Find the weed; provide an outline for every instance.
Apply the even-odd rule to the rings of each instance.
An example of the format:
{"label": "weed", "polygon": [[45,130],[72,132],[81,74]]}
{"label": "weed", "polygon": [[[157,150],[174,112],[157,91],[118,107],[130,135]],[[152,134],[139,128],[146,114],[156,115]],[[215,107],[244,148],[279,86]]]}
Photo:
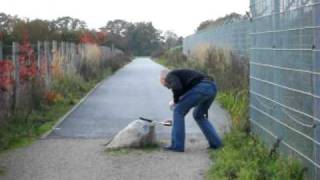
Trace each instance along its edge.
{"label": "weed", "polygon": [[280,180],[284,179],[297,180],[303,179],[303,169],[299,162],[291,158],[283,158],[276,155],[270,157],[267,149],[259,140],[254,137],[249,136],[245,133],[235,129],[233,129],[230,133],[225,136],[224,141],[224,147],[217,151],[210,151],[209,153],[211,158],[215,163],[210,169],[207,174],[207,179],[271,179]]}

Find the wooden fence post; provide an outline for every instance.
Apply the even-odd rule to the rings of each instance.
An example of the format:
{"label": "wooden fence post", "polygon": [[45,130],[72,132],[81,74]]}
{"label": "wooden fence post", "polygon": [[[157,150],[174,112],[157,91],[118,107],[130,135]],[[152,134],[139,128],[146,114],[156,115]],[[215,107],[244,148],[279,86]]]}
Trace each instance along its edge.
{"label": "wooden fence post", "polygon": [[44,56],[46,60],[46,65],[47,65],[46,70],[45,81],[47,90],[48,89],[50,89],[51,77],[51,63],[49,51],[49,44],[46,40],[44,43]]}
{"label": "wooden fence post", "polygon": [[37,67],[39,75],[41,76],[41,43],[39,40],[37,43]]}
{"label": "wooden fence post", "polygon": [[4,60],[3,59],[3,44],[1,40],[0,42],[0,61]]}
{"label": "wooden fence post", "polygon": [[111,57],[115,56],[114,55],[114,44],[112,44],[111,47]]}
{"label": "wooden fence post", "polygon": [[14,90],[15,88],[14,95],[14,107],[16,110],[19,103],[19,97],[20,77],[20,63],[17,55],[18,55],[19,50],[18,49],[18,44],[15,42],[13,42],[12,45],[12,59],[14,66],[14,75],[15,83]]}
{"label": "wooden fence post", "polygon": [[71,43],[71,62],[72,66],[76,67],[75,66],[75,57],[76,47],[74,43]]}

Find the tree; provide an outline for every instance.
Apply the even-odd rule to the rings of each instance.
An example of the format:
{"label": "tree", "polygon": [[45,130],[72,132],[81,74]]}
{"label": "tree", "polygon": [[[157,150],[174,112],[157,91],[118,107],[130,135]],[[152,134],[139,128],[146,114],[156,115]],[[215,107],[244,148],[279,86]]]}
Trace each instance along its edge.
{"label": "tree", "polygon": [[49,21],[42,20],[38,19],[31,21],[27,23],[27,30],[29,34],[29,38],[31,42],[42,41],[49,40],[51,37],[52,32],[50,31],[49,26]]}
{"label": "tree", "polygon": [[163,45],[165,49],[169,49],[174,47],[182,45],[182,37],[179,37],[178,35],[171,31],[165,31],[167,32],[163,33],[163,39],[164,43]]}
{"label": "tree", "polygon": [[237,21],[242,20],[247,18],[247,16],[236,13],[232,13],[220,18],[219,18],[215,20],[208,20],[201,22],[199,26],[197,28],[197,32],[205,29],[209,27],[214,27],[229,23],[231,23]]}
{"label": "tree", "polygon": [[3,32],[9,33],[13,31],[13,28],[15,24],[19,21],[19,18],[16,16],[14,16],[8,15],[4,13],[0,13],[0,31]]}
{"label": "tree", "polygon": [[133,24],[126,21],[118,19],[111,21],[109,21],[105,27],[100,28],[101,30],[110,34],[111,34],[123,37],[127,36],[128,28]]}
{"label": "tree", "polygon": [[61,32],[70,31],[74,31],[85,30],[87,27],[86,23],[83,21],[76,18],[72,18],[68,16],[64,16],[66,17],[61,17],[53,21],[53,27],[57,30]]}
{"label": "tree", "polygon": [[160,31],[154,28],[154,27],[151,22],[138,22],[140,23],[135,23],[134,26],[130,26],[128,30],[128,46],[129,50],[133,52],[136,55],[149,55],[158,48],[161,44],[161,40]]}
{"label": "tree", "polygon": [[112,46],[112,45],[115,47],[123,50],[126,51],[128,50],[128,32],[130,28],[133,24],[123,20],[118,19],[111,21],[110,20],[107,24],[107,25],[99,29],[103,32],[107,33],[106,39],[104,43],[105,45]]}
{"label": "tree", "polygon": [[79,42],[79,40],[83,32],[87,31],[87,26],[85,22],[76,18],[68,17],[70,16],[64,16],[66,17],[61,17],[51,22],[50,21],[49,28],[52,32],[53,38],[54,36],[56,40],[63,41]]}

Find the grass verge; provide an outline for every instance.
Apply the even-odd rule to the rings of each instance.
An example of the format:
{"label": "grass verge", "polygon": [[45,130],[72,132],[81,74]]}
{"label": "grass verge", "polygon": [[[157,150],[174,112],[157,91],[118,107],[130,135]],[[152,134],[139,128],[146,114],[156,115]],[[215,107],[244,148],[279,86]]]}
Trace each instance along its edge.
{"label": "grass verge", "polygon": [[79,102],[81,98],[85,95],[99,82],[103,79],[110,75],[113,72],[109,69],[107,69],[97,78],[92,80],[86,81],[78,76],[74,76],[66,77],[62,79],[53,82],[52,90],[62,96],[49,103],[43,102],[41,104],[38,108],[34,109],[28,114],[27,119],[24,115],[23,117],[17,114],[10,119],[9,122],[0,128],[0,153],[13,149],[23,147],[29,145],[37,139],[43,134],[51,129],[59,119],[61,117],[75,105]]}
{"label": "grass verge", "polygon": [[248,134],[248,124],[247,120],[248,114],[247,108],[248,98],[247,93],[245,93],[232,91],[219,94],[218,100],[225,109],[229,111],[232,117],[233,127],[230,133],[226,134],[223,141],[224,143],[224,147],[216,151],[210,151],[209,154],[211,159],[214,163],[208,172],[206,179],[245,179],[243,180],[252,179],[265,179],[284,180],[282,179],[298,180],[303,179],[304,170],[298,161],[293,158],[287,157],[289,158],[281,157],[275,153],[271,153],[258,139]]}

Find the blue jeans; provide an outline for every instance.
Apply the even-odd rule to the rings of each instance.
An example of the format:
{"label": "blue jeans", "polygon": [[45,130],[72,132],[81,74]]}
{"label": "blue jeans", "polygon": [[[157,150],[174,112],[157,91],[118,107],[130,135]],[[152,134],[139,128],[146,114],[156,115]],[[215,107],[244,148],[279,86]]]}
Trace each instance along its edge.
{"label": "blue jeans", "polygon": [[190,90],[185,93],[180,99],[176,105],[174,109],[173,118],[173,124],[171,136],[172,136],[171,143],[171,148],[183,151],[185,147],[185,116],[191,108],[195,107],[193,114],[195,120],[205,136],[209,144],[210,148],[219,148],[222,144],[221,140],[217,134],[216,131],[212,125],[208,120],[208,110],[215,98],[217,91],[216,87],[214,83],[209,81],[203,81],[198,84]]}

